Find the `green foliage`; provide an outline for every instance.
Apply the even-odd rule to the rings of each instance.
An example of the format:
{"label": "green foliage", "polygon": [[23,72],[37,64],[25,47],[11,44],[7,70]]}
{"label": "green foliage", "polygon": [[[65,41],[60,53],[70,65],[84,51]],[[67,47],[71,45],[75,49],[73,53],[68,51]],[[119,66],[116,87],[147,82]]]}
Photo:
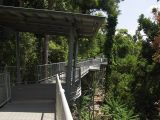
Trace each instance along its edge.
{"label": "green foliage", "polygon": [[147,35],[148,39],[146,40],[150,41],[154,39],[154,38],[157,34],[159,30],[158,26],[155,22],[151,22],[153,21],[149,18],[146,18],[143,14],[141,15],[140,16],[138,20],[139,25],[138,29],[139,31],[143,30],[143,32]]}
{"label": "green foliage", "polygon": [[[144,15],[141,15],[138,21],[139,23],[138,31],[142,31],[146,34],[147,38],[141,42],[142,50],[141,48],[140,53],[136,62],[136,66],[134,72],[133,70],[134,79],[131,83],[131,93],[134,99],[133,98],[135,110],[140,115],[140,119],[144,120],[145,119],[157,119],[158,113],[155,108],[154,103],[158,100],[160,95],[158,91],[159,91],[160,87],[159,84],[160,82],[159,81],[160,75],[159,77],[160,69],[159,71],[160,65],[159,63],[154,63],[154,60],[153,62],[152,57],[155,51],[154,50],[152,47],[151,42],[153,39],[157,34],[159,29],[156,23],[152,21],[148,18],[145,18]],[[139,38],[142,39],[143,39],[143,37]]]}
{"label": "green foliage", "polygon": [[59,62],[63,62],[67,60],[67,56],[68,50],[67,40],[63,37],[59,37],[55,38],[52,38],[55,40],[50,40],[49,45],[49,62],[52,63]]}
{"label": "green foliage", "polygon": [[[137,56],[141,48],[141,47],[137,46],[142,44],[136,43],[134,42],[132,36],[129,35],[126,30],[119,30],[115,37],[114,38],[114,42],[112,51],[113,55],[112,63],[111,68],[112,70],[110,78],[108,81],[110,85],[109,91],[117,96],[117,95],[122,98],[130,94],[130,88],[129,90],[131,82],[134,80],[134,74],[133,74],[136,68],[136,63],[138,60]],[[123,49],[127,50],[124,52],[122,52]],[[128,98],[130,99],[129,95]],[[116,88],[118,87],[119,89]],[[125,92],[122,92],[123,91]]]}
{"label": "green foliage", "polygon": [[6,64],[7,65],[14,65],[16,62],[15,53],[16,53],[15,49],[16,51],[15,40],[14,41],[15,36],[14,33],[10,32],[3,31],[3,35],[1,36],[0,45],[0,49],[1,47],[0,52],[0,62],[2,62]]}
{"label": "green foliage", "polygon": [[135,115],[133,110],[128,108],[126,104],[121,103],[118,99],[110,98],[112,99],[107,99],[106,102],[107,103],[103,106],[102,111],[106,114],[103,116],[107,116],[103,119],[107,118],[105,119],[118,120],[139,120],[138,115]]}
{"label": "green foliage", "polygon": [[[138,57],[140,53],[142,43],[141,41],[135,42],[132,36],[127,33],[127,30],[123,29],[119,30],[118,30],[114,38],[113,46],[112,51],[112,57],[111,74],[107,82],[108,82],[109,86],[108,88],[107,97],[106,101],[109,101],[109,103],[105,104],[106,109],[110,110],[109,111],[108,114],[111,114],[111,119],[127,119],[132,119],[131,115],[132,116],[134,116],[135,110],[134,112],[135,98],[132,89],[132,84],[135,80],[136,78],[134,73],[136,72],[137,68]],[[134,119],[138,119],[138,117],[136,116],[132,118]],[[118,113],[121,112],[123,113]],[[118,102],[117,100],[118,98]],[[124,104],[125,102],[125,106]],[[108,109],[107,107],[108,105]]]}
{"label": "green foliage", "polygon": [[135,51],[135,46],[134,46],[135,44],[133,40],[132,36],[131,36],[127,33],[128,31],[124,29],[120,29],[122,30],[119,30],[117,34],[115,35],[113,48],[112,51],[115,57],[117,56],[118,57],[123,58],[129,54],[132,55],[136,53],[134,53]]}
{"label": "green foliage", "polygon": [[155,52],[155,51],[151,45],[150,42],[144,41],[142,43],[142,48],[141,53],[142,57],[146,59],[149,63],[152,63],[153,61],[152,57]]}
{"label": "green foliage", "polygon": [[35,71],[36,65],[38,62],[36,50],[37,50],[36,48],[37,44],[37,40],[35,36],[33,35],[35,34],[27,33],[21,33],[20,36],[20,65],[24,68],[23,71],[23,81],[30,81],[32,82],[36,80],[35,77]]}
{"label": "green foliage", "polygon": [[45,0],[25,0],[25,4],[24,2],[25,6],[25,7],[34,8],[41,9],[45,8]]}
{"label": "green foliage", "polygon": [[88,104],[89,103],[91,99],[90,100],[89,96],[83,96],[82,98],[82,102],[81,107],[82,105],[81,112],[80,120],[88,120],[89,119],[89,115]]}
{"label": "green foliage", "polygon": [[112,68],[115,70],[119,71],[121,73],[125,73],[132,74],[135,70],[135,68],[137,64],[137,57],[133,55],[128,55],[124,58],[120,58],[116,60],[116,63],[114,63]]}
{"label": "green foliage", "polygon": [[104,34],[99,32],[95,38],[96,39],[80,39],[79,42],[79,59],[85,59],[97,56],[98,55],[103,52],[103,47],[105,40],[105,36]]}
{"label": "green foliage", "polygon": [[26,33],[22,33],[21,36],[21,44],[20,49],[21,65],[23,66],[31,64],[33,64],[37,63],[37,57],[36,50],[37,40],[35,36],[33,35],[35,34]]}
{"label": "green foliage", "polygon": [[[155,119],[157,113],[156,112],[154,108],[154,102],[158,99],[160,94],[159,95],[158,89],[159,91],[159,69],[160,65],[154,63],[150,64],[148,63],[146,59],[142,58],[137,62],[137,66],[138,66],[135,72],[135,81],[133,81],[132,86],[132,90],[135,100],[135,107],[137,112],[139,112],[141,119]],[[136,72],[137,71],[139,72]]]}

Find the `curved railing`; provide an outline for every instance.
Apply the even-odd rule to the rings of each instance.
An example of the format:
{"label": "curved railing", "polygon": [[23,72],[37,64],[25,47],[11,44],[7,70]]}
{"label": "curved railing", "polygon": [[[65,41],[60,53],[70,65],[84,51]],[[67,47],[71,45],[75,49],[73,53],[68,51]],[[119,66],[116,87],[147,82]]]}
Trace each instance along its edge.
{"label": "curved railing", "polygon": [[[37,75],[38,81],[50,79],[53,75],[59,74],[63,72],[65,73],[66,71],[67,63],[65,62],[58,62],[60,63],[55,63],[40,65],[37,66]],[[82,77],[86,74],[87,74],[90,68],[90,66],[100,66],[101,63],[106,62],[107,62],[107,59],[105,58],[94,58],[96,59],[91,58],[93,59],[84,60],[77,63],[77,67],[81,69],[81,77]]]}
{"label": "curved railing", "polygon": [[65,92],[63,88],[62,87],[61,82],[57,73],[56,78],[57,78],[56,81],[56,120],[73,120],[73,119],[69,106],[64,92]]}
{"label": "curved railing", "polygon": [[[69,96],[70,100],[75,100],[79,97],[81,96],[81,78],[86,75],[89,71],[91,67],[100,67],[100,64],[105,62],[108,60],[105,58],[97,58],[93,59],[90,59],[77,63],[77,65],[76,69],[72,69],[74,70],[73,73],[74,75],[72,77],[74,76],[75,77],[72,82],[72,83],[69,89],[70,93]],[[66,81],[66,69],[67,63],[63,62],[59,62],[61,63],[54,63],[50,64],[40,65],[37,66],[38,74],[38,81],[41,81],[45,83],[54,83],[56,82],[55,75],[58,74],[60,75],[60,80],[65,83]]]}

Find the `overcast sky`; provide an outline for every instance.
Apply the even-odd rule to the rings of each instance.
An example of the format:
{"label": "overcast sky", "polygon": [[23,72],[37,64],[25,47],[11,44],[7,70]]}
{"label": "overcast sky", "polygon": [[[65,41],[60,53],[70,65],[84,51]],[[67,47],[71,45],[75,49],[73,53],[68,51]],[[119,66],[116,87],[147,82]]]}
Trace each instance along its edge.
{"label": "overcast sky", "polygon": [[117,28],[119,29],[120,28],[124,28],[128,29],[129,33],[133,35],[134,34],[136,29],[138,25],[137,20],[139,17],[139,15],[143,13],[146,17],[151,17],[151,18],[153,17],[151,13],[151,11],[154,5],[155,7],[160,6],[160,2],[157,2],[157,0],[126,0],[122,2],[121,2],[119,6],[121,11],[121,15],[120,13],[118,20],[118,24]]}

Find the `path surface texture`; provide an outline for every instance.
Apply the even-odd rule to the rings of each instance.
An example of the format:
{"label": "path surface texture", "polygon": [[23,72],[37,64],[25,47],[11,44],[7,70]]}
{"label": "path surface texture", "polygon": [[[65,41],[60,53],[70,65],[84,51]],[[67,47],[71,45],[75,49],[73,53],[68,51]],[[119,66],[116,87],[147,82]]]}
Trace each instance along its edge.
{"label": "path surface texture", "polygon": [[52,91],[56,92],[54,90],[54,86],[52,85],[29,85],[25,86],[21,86],[13,87],[12,90],[12,100],[3,107],[0,110],[0,120],[54,120],[55,118],[55,106],[54,95],[52,95]]}

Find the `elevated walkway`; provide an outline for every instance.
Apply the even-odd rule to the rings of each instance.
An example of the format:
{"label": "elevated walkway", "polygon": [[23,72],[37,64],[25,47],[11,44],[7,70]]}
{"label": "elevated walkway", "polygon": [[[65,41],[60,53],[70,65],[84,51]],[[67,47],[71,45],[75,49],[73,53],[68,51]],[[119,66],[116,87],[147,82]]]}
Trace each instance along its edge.
{"label": "elevated walkway", "polygon": [[[5,6],[0,6],[0,26],[4,28],[10,29],[16,32],[16,51],[17,73],[17,80],[19,85],[22,81],[20,74],[20,44],[20,36],[19,32],[30,32],[38,34],[65,36],[68,38],[69,47],[68,54],[68,66],[66,82],[67,87],[67,94],[72,94],[67,97],[76,99],[80,96],[80,92],[76,93],[81,90],[81,72],[79,72],[80,68],[78,70],[76,67],[76,59],[78,52],[78,38],[93,38],[99,29],[102,24],[106,19],[103,17],[94,16],[79,14],[71,13],[49,10],[17,7]],[[39,99],[43,104],[46,99],[41,99],[44,101],[42,102],[38,95],[46,96],[48,95],[47,90],[45,95],[41,93],[44,91],[39,91],[39,85],[31,86],[25,87],[27,86],[20,86],[21,87],[19,91],[16,92],[12,89],[19,89],[19,86],[16,87],[11,89],[8,75],[10,74],[7,73],[0,75],[0,107],[9,101],[7,100],[11,100],[11,103],[9,103],[0,110],[7,109],[9,110],[13,105],[15,109],[22,108],[24,109],[30,106],[32,107],[33,103],[38,104]],[[70,112],[61,84],[60,80],[64,77],[60,78],[56,77],[56,91],[52,90],[48,93],[56,93],[56,116],[57,120],[72,120],[71,112]],[[5,115],[4,120],[38,120],[43,120],[45,115],[43,117],[43,111],[42,109],[38,115],[36,112],[31,112],[31,117],[28,114],[28,112],[20,115],[18,111],[15,116],[15,112],[11,112],[6,117]],[[50,69],[54,71],[48,71],[46,65],[44,65],[44,69],[39,73],[38,78],[41,82],[47,83],[46,80],[51,79],[52,81],[54,75],[64,72],[64,67],[59,66],[59,68],[54,69]],[[0,116],[0,120],[2,120],[2,116],[4,115],[4,111],[1,111]],[[31,92],[29,92],[23,89],[27,89]],[[38,118],[32,117],[32,114]],[[72,64],[72,60],[74,60],[74,64]],[[14,95],[18,97],[14,99]],[[49,84],[54,84],[54,82],[53,82]],[[43,90],[46,88],[40,88]],[[32,97],[29,100],[28,97]],[[23,99],[26,99],[25,103]],[[36,100],[38,102],[32,102]],[[61,102],[58,105],[57,102]],[[62,65],[64,64],[56,63]],[[51,109],[53,107],[50,105]],[[20,108],[17,106],[22,106]],[[48,65],[53,67],[52,65]],[[28,116],[30,117],[27,119]],[[43,50],[46,51],[48,50]],[[43,64],[42,67],[43,68]]]}
{"label": "elevated walkway", "polygon": [[[65,88],[65,84],[66,84],[65,80],[66,76],[65,71],[66,63],[53,63],[55,64],[42,65],[38,66],[39,73],[38,76],[38,81],[42,84],[38,84],[40,83],[24,85],[12,86],[10,90],[9,85],[2,82],[0,83],[5,93],[4,92],[4,96],[0,96],[0,102],[2,98],[5,100],[10,100],[4,102],[8,104],[3,104],[3,106],[1,106],[0,113],[0,120],[55,120],[57,117],[57,120],[62,120],[67,116],[71,116],[71,115],[64,93],[63,88]],[[76,78],[71,90],[72,90],[72,95],[71,93],[73,99],[77,99],[81,94],[81,78],[85,76],[89,71],[91,69],[100,69],[100,65],[106,61],[106,60],[100,58],[79,62],[78,64],[79,68],[75,73]],[[5,76],[10,74],[7,73],[2,75],[4,77],[0,77],[1,81],[5,81],[6,79],[4,78],[11,78]],[[47,65],[47,75],[43,70]],[[10,96],[9,91],[12,91],[11,92],[11,96]],[[69,119],[65,119],[68,120],[72,120],[70,117]],[[58,73],[59,75],[57,80],[57,77]],[[62,89],[62,85],[63,83],[63,87]],[[5,95],[6,94],[8,94],[8,96]],[[47,76],[44,75],[46,74]]]}

